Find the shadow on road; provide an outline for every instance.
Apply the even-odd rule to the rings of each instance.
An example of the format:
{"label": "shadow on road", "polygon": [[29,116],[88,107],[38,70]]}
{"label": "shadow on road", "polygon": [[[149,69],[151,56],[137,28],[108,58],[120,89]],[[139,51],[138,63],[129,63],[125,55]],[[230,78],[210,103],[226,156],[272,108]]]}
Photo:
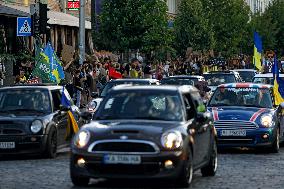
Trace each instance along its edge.
{"label": "shadow on road", "polygon": [[[14,155],[0,155],[0,161],[7,161],[24,160],[34,160],[47,159],[43,157],[44,156],[38,155],[28,155],[14,154],[16,155],[12,154]],[[56,158],[60,158],[65,157],[69,155],[69,152],[61,152],[59,153],[58,153]]]}
{"label": "shadow on road", "polygon": [[[265,148],[259,148],[255,149],[251,148],[224,148],[220,149],[219,147],[218,152],[220,154],[257,154],[255,155],[260,154],[258,155],[270,154],[269,150]],[[272,152],[271,154],[273,154]]]}
{"label": "shadow on road", "polygon": [[133,189],[131,188],[140,189],[152,189],[165,188],[167,189],[176,188],[171,182],[164,180],[119,180],[92,180],[90,185],[87,187],[72,187],[72,189],[94,188],[101,189]]}

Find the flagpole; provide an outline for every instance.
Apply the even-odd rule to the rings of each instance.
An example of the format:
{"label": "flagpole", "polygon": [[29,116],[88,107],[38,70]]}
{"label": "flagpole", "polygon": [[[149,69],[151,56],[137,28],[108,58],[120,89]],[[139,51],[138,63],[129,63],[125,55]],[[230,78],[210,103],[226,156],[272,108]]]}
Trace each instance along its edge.
{"label": "flagpole", "polygon": [[79,40],[80,38],[79,48],[80,52],[79,57],[79,64],[82,65],[85,60],[85,0],[80,0],[80,9],[79,26],[79,37],[80,35]]}

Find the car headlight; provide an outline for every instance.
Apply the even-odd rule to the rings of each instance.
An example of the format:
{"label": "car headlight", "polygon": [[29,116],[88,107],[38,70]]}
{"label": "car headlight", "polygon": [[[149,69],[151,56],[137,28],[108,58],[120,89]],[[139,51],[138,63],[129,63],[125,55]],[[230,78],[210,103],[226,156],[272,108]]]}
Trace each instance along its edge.
{"label": "car headlight", "polygon": [[182,142],[183,142],[182,136],[180,132],[171,131],[166,133],[165,133],[162,135],[161,142],[164,147],[168,149],[176,149],[182,146]]}
{"label": "car headlight", "polygon": [[76,136],[75,141],[75,145],[80,148],[82,148],[86,146],[89,141],[90,137],[90,133],[88,131],[82,130],[83,131],[79,131],[79,132]]}
{"label": "car headlight", "polygon": [[38,120],[34,120],[31,125],[30,128],[33,134],[34,133],[35,134],[39,132],[43,128],[43,124],[42,121]]}
{"label": "car headlight", "polygon": [[263,126],[266,127],[271,127],[272,125],[272,116],[270,114],[266,114],[262,116],[261,117],[260,121]]}

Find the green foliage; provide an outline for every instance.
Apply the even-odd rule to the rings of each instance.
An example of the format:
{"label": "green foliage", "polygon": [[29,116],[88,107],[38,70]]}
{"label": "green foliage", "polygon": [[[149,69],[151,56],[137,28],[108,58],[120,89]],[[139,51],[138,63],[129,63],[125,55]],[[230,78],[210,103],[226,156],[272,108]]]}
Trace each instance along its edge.
{"label": "green foliage", "polygon": [[99,18],[99,30],[94,33],[94,42],[97,49],[101,49],[113,51],[125,52],[129,49],[135,50],[139,49],[147,53],[157,49],[166,48],[171,41],[171,39],[167,25],[167,7],[165,1],[157,0],[104,0],[103,5],[102,12]]}
{"label": "green foliage", "polygon": [[240,52],[240,48],[246,43],[246,38],[243,36],[246,36],[249,29],[248,27],[249,17],[249,13],[250,13],[248,5],[246,4],[244,0],[202,0],[203,4],[205,8],[204,10],[207,14],[210,22],[210,24],[213,28],[214,33],[214,37],[216,41],[215,50],[221,52],[226,56],[230,56],[234,54],[238,54]]}
{"label": "green foliage", "polygon": [[201,0],[182,0],[179,8],[179,12],[176,18],[175,23],[175,34],[176,40],[175,38],[176,45],[175,45],[178,51],[182,55],[184,55],[187,48],[189,47],[193,47],[193,49],[198,50],[210,49],[214,47],[215,41],[214,41],[212,28],[206,15],[202,4]]}

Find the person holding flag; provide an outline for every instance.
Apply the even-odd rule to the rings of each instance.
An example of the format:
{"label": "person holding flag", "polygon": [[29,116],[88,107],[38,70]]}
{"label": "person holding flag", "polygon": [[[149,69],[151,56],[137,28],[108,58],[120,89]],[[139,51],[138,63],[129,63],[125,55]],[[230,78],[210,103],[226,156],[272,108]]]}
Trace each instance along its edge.
{"label": "person holding flag", "polygon": [[272,70],[273,74],[274,82],[273,91],[274,95],[275,105],[277,105],[277,106],[283,102],[284,102],[284,81],[280,78],[279,73],[279,67],[277,59],[276,52],[275,54],[273,68]]}
{"label": "person holding flag", "polygon": [[71,106],[72,106],[70,96],[65,93],[65,89],[63,86],[61,101],[61,106],[62,106],[68,109],[67,114],[67,126],[66,131],[65,140],[67,140],[71,139],[73,135],[79,131],[79,127],[76,120],[74,116],[74,112],[72,111]]}

